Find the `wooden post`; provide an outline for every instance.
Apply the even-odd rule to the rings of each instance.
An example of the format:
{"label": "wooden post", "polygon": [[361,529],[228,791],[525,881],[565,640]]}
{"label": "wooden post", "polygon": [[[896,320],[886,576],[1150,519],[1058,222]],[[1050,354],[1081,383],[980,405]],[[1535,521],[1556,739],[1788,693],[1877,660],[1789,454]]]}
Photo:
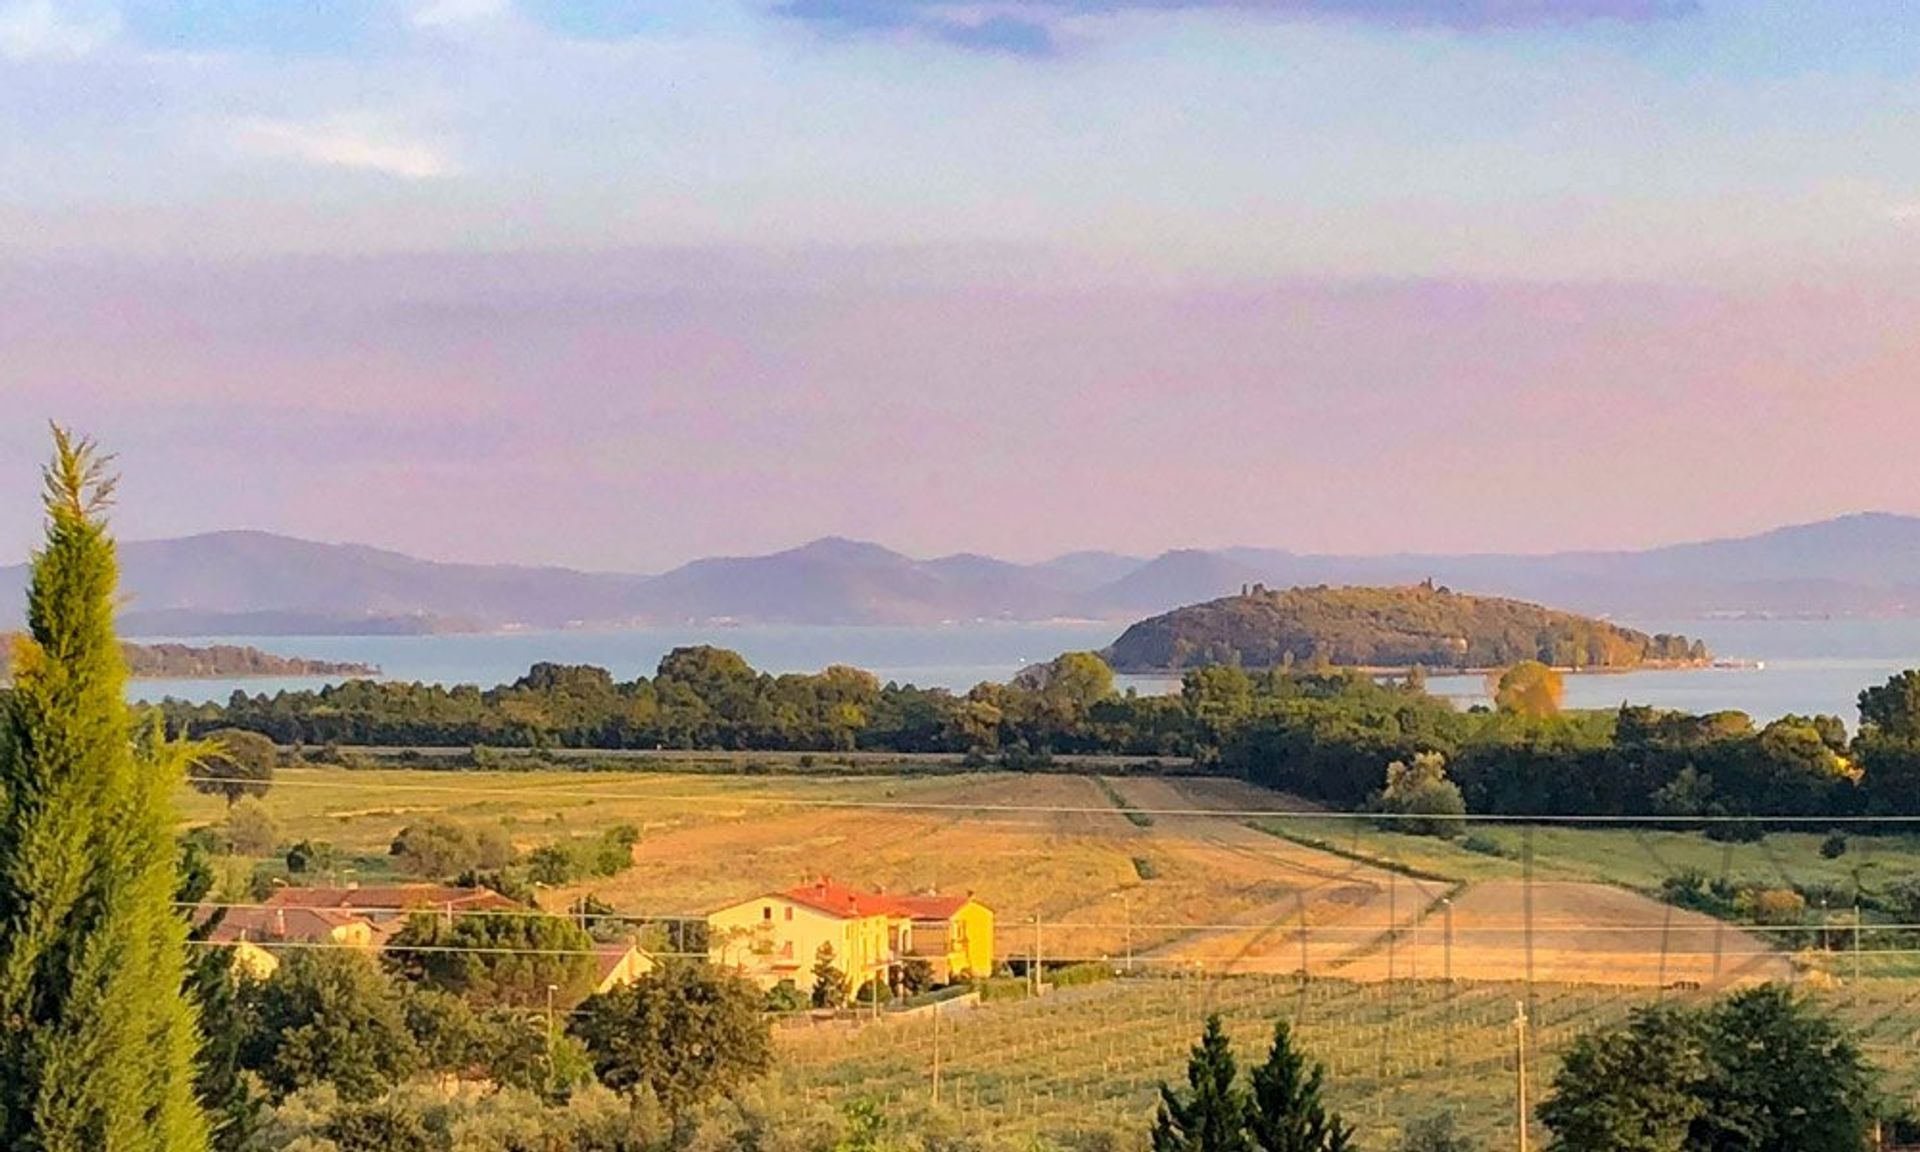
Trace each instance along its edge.
{"label": "wooden post", "polygon": [[1387,979],[1389,990],[1395,977],[1395,944],[1397,932],[1397,874],[1389,871],[1389,911],[1387,933]]}
{"label": "wooden post", "polygon": [[933,1046],[931,1079],[932,1083],[932,1101],[935,1106],[939,1106],[941,1095],[940,1004],[938,1000],[933,1004],[932,1022]]}
{"label": "wooden post", "polygon": [[1446,999],[1445,1026],[1445,1065],[1451,1072],[1454,1060],[1454,1003],[1455,993],[1452,974],[1451,957],[1453,934],[1453,903],[1451,897],[1445,897],[1442,902],[1443,908],[1443,967],[1444,995]]}
{"label": "wooden post", "polygon": [[1860,976],[1861,918],[1861,911],[1856,895],[1852,940],[1852,948],[1854,995],[1856,1004],[1859,998]]}
{"label": "wooden post", "polygon": [[1517,1101],[1518,1125],[1518,1152],[1529,1152],[1529,1119],[1527,1073],[1527,1030],[1528,1020],[1525,1001],[1516,1003]]}
{"label": "wooden post", "polygon": [[1038,913],[1033,916],[1034,934],[1030,979],[1032,997],[1038,998],[1041,994],[1041,972],[1042,940],[1041,919]]}

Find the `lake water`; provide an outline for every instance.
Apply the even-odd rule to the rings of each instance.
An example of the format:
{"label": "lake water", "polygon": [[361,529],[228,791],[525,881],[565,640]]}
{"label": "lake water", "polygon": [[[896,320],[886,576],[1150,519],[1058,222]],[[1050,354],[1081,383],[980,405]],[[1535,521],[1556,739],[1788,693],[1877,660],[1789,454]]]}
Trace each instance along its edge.
{"label": "lake water", "polygon": [[[1027,665],[1070,650],[1104,647],[1122,630],[1115,624],[1006,624],[921,627],[726,627],[398,637],[180,637],[181,642],[251,644],[283,655],[378,664],[388,679],[489,686],[513,680],[538,660],[606,666],[618,679],[652,673],[661,656],[677,645],[709,643],[737,650],[757,668],[773,672],[814,671],[834,662],[865,668],[886,679],[963,690],[983,680],[1004,681]],[[1641,630],[1678,632],[1704,639],[1717,656],[1764,662],[1765,669],[1711,669],[1569,676],[1566,700],[1571,707],[1613,707],[1625,702],[1699,712],[1738,708],[1763,721],[1791,712],[1836,714],[1854,721],[1858,692],[1907,668],[1920,667],[1920,617],[1915,619],[1622,621]],[[134,697],[223,700],[237,688],[253,693],[318,686],[322,680],[144,680],[131,686]],[[1485,685],[1479,677],[1431,676],[1429,689],[1468,704],[1486,699]],[[1151,693],[1176,686],[1165,678],[1121,677],[1121,684]]]}

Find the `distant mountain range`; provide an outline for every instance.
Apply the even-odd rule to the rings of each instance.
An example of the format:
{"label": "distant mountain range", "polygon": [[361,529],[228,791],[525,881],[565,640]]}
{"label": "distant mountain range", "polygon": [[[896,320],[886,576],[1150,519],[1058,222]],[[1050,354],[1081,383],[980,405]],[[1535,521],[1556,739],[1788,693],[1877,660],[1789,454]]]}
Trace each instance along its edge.
{"label": "distant mountain range", "polygon": [[[968,553],[920,561],[874,544],[831,538],[765,556],[702,559],[660,575],[600,574],[558,568],[440,563],[366,546],[323,544],[258,532],[225,532],[120,546],[127,603],[120,622],[127,635],[282,635],[658,625],[716,622],[853,625],[1076,618],[1123,621],[1238,592],[1242,585],[1411,584],[1430,579],[1466,592],[1519,598],[1594,615],[1688,618],[1712,614],[1894,615],[1920,612],[1920,518],[1874,513],[1785,528],[1754,536],[1635,551],[1513,555],[1331,556],[1252,548],[1171,551],[1153,558],[1083,551],[1038,564],[1018,564]],[[0,622],[21,620],[25,567],[0,568]]]}

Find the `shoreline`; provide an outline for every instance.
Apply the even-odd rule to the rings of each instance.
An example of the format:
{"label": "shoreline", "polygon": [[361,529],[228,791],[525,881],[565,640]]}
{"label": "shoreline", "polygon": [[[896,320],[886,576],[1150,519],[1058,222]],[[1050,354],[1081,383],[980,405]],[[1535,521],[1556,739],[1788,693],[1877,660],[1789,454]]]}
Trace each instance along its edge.
{"label": "shoreline", "polygon": [[[1717,657],[1700,661],[1647,661],[1633,666],[1585,667],[1554,666],[1552,670],[1563,675],[1595,676],[1622,675],[1652,671],[1702,671],[1725,670],[1717,667]],[[1413,665],[1330,665],[1327,671],[1356,672],[1375,678],[1405,677],[1411,672]],[[1218,665],[1196,665],[1177,668],[1145,668],[1112,666],[1113,673],[1122,676],[1179,678],[1187,672]],[[1504,672],[1508,666],[1456,668],[1420,665],[1421,672],[1428,677],[1488,676]],[[1252,675],[1274,670],[1269,668],[1246,669]],[[1307,666],[1295,665],[1294,672],[1308,672]]]}

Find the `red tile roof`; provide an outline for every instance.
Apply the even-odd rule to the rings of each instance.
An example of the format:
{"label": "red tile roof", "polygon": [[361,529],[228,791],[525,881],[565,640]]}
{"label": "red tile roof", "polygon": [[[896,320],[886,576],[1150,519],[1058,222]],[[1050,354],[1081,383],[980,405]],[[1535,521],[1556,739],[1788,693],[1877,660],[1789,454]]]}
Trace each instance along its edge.
{"label": "red tile roof", "polygon": [[893,898],[880,894],[861,891],[823,877],[814,883],[789,889],[781,895],[793,902],[842,919],[859,919],[882,915],[899,915],[898,905]]}
{"label": "red tile roof", "polygon": [[629,954],[636,951],[636,946],[631,944],[608,943],[595,945],[596,983],[603,983],[619,969]]}
{"label": "red tile roof", "polygon": [[922,894],[894,898],[894,903],[910,918],[916,920],[949,920],[973,899],[968,895],[950,895]]}
{"label": "red tile roof", "polygon": [[327,942],[335,928],[363,921],[363,917],[341,910],[292,907],[288,908],[238,908],[229,910],[209,938],[216,942],[231,943],[243,940],[260,943],[283,942]]}
{"label": "red tile roof", "polygon": [[823,878],[815,883],[789,889],[781,894],[786,899],[840,918],[863,918],[880,915],[918,920],[944,920],[952,918],[972,897],[929,894],[902,896],[863,891]]}
{"label": "red tile roof", "polygon": [[290,887],[275,890],[266,902],[271,908],[348,909],[370,913],[433,910],[473,911],[478,910],[523,910],[522,906],[502,895],[485,888],[467,888],[433,884],[410,884],[350,888]]}

